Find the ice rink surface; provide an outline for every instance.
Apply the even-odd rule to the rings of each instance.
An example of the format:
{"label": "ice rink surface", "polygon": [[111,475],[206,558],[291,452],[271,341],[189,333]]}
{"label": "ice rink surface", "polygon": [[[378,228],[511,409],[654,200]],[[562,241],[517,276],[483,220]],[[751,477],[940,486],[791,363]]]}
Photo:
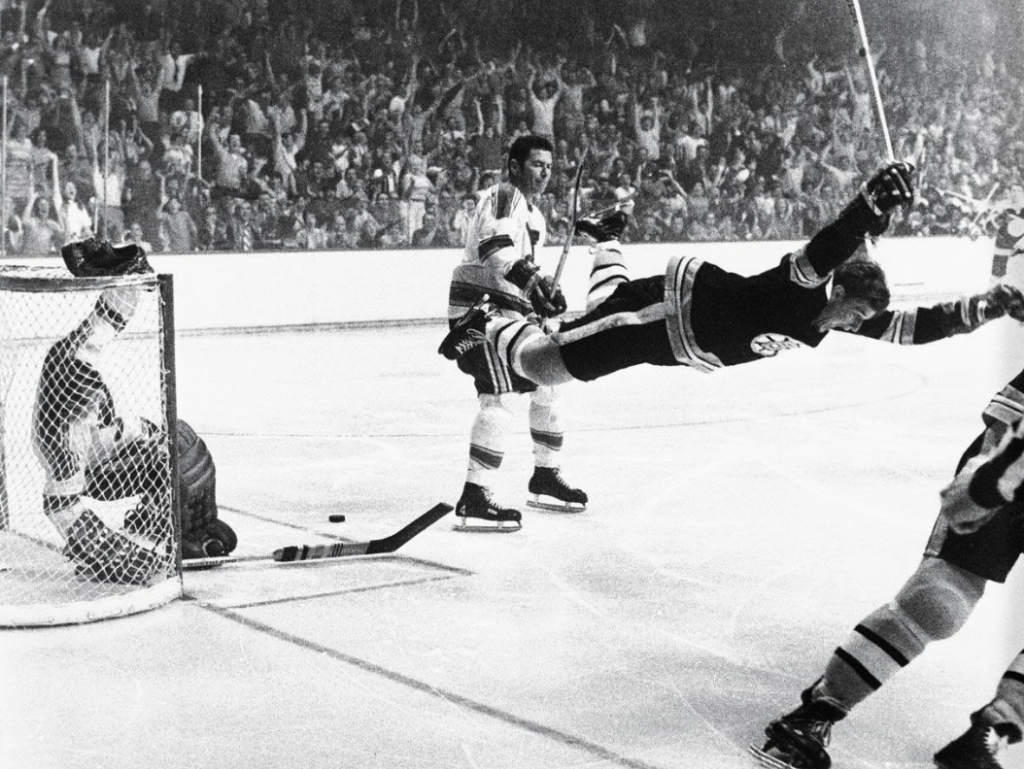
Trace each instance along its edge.
{"label": "ice rink surface", "polygon": [[[755,766],[745,753],[769,719],[790,708],[859,619],[892,597],[915,567],[934,521],[939,493],[963,450],[981,429],[980,409],[1024,363],[1024,336],[1002,320],[976,333],[921,348],[900,348],[834,333],[819,347],[706,376],[687,369],[637,368],[598,382],[565,386],[564,474],[591,494],[591,508],[578,516],[524,510],[524,530],[505,536],[454,532],[451,514],[392,556],[289,565],[256,562],[185,574],[185,599],[147,614],[83,626],[0,632],[0,766],[5,769],[345,767],[355,769],[729,769]],[[179,412],[205,438],[217,462],[220,512],[240,535],[239,555],[264,555],[283,545],[374,538],[390,534],[438,502],[455,503],[462,484],[475,402],[470,381],[434,352],[444,329],[439,325],[179,337],[177,353]],[[1000,673],[1024,643],[1024,587],[1019,567],[1006,587],[993,585],[963,632],[932,647],[835,729],[832,753],[836,769],[929,767],[931,754],[966,728],[968,714],[991,698]],[[523,397],[496,491],[501,500],[523,506],[532,462]],[[1024,767],[1020,748],[1006,755],[1007,767]]]}

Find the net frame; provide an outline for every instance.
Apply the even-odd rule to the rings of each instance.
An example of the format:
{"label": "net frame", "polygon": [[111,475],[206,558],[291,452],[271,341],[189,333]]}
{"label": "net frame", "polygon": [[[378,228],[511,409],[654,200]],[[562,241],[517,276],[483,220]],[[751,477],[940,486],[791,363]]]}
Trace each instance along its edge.
{"label": "net frame", "polygon": [[[177,444],[174,302],[173,277],[167,274],[153,274],[111,277],[75,278],[60,268],[17,265],[0,265],[0,294],[7,292],[53,294],[88,292],[97,295],[105,289],[133,287],[150,288],[156,292],[155,330],[149,333],[157,346],[158,388],[160,398],[159,417],[166,435],[168,486],[167,530],[170,535],[171,561],[162,579],[146,586],[110,585],[107,590],[93,589],[87,597],[72,594],[63,599],[26,602],[13,601],[0,589],[0,627],[28,627],[77,624],[131,615],[160,607],[180,597],[183,592],[181,558],[180,501]],[[0,536],[18,536],[11,528],[7,451],[9,440],[3,431],[7,420],[8,394],[0,387]],[[16,567],[0,562],[0,582]],[[11,350],[4,350],[10,340],[0,338],[0,351],[10,356]],[[41,489],[38,515],[44,518]],[[53,592],[60,594],[59,584]]]}

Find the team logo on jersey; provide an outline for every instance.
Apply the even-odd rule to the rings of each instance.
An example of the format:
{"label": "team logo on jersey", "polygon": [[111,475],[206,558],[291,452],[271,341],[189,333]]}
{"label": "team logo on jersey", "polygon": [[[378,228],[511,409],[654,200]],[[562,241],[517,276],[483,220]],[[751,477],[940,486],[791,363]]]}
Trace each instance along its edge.
{"label": "team logo on jersey", "polygon": [[764,357],[771,357],[777,355],[780,351],[798,349],[805,346],[803,343],[788,336],[783,334],[773,333],[765,333],[757,336],[751,342],[751,348],[755,353]]}

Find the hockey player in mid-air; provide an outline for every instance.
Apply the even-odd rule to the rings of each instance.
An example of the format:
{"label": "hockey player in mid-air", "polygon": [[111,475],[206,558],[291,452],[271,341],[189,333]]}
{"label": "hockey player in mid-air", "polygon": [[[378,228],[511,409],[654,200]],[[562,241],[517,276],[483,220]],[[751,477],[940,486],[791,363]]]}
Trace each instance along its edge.
{"label": "hockey player in mid-air", "polygon": [[[920,655],[929,643],[951,637],[963,627],[990,582],[1003,583],[1024,549],[1024,377],[1023,370],[992,399],[982,414],[986,427],[962,455],[954,481],[943,491],[939,515],[921,563],[893,600],[866,616],[831,656],[821,677],[802,692],[800,706],[767,725],[767,742],[752,745],[750,751],[761,763],[774,769],[827,769],[830,765],[828,750],[833,725]],[[999,681],[994,699],[971,715],[969,729],[934,755],[935,764],[942,769],[1000,769],[999,754],[1006,745],[1020,743],[1024,732],[1024,650],[1014,658]]]}
{"label": "hockey player in mid-air", "polygon": [[[145,584],[168,570],[170,523],[161,525],[156,511],[167,509],[170,481],[169,458],[161,443],[161,427],[142,417],[118,414],[111,392],[98,368],[106,347],[127,328],[139,304],[141,286],[126,285],[103,290],[89,315],[78,326],[51,346],[44,360],[37,389],[33,418],[33,443],[46,472],[43,500],[45,514],[65,539],[65,555],[85,577],[104,582]],[[238,544],[233,530],[217,518],[214,464],[203,442],[185,422],[179,420],[178,427],[182,549],[185,558],[227,554]],[[91,239],[65,244],[61,255],[75,277],[130,275],[151,272],[143,250],[132,244],[114,247],[107,243]],[[108,501],[138,496],[139,506],[125,516],[123,531],[109,527],[89,506],[89,499]]]}
{"label": "hockey player in mid-air", "polygon": [[[510,149],[507,164],[509,180],[483,191],[467,232],[463,261],[453,270],[449,298],[449,317],[452,324],[485,296],[489,296],[495,314],[512,322],[531,316],[545,319],[560,315],[566,308],[564,297],[539,270],[533,257],[544,241],[546,229],[544,214],[535,204],[550,180],[553,148],[547,139],[533,135],[516,138]],[[521,511],[500,505],[490,497],[491,478],[503,462],[505,441],[512,416],[511,405],[516,394],[530,394],[529,421],[535,468],[528,484],[532,506],[572,512],[583,511],[589,498],[582,490],[569,486],[561,476],[559,458],[564,438],[556,389],[526,380],[509,367],[491,344],[475,344],[458,359],[459,369],[473,377],[479,405],[471,430],[468,467],[465,483],[456,508],[461,530],[511,532],[521,528]]]}
{"label": "hockey player in mid-air", "polygon": [[485,341],[511,371],[537,384],[556,385],[574,380],[591,381],[634,365],[689,366],[705,372],[771,357],[784,350],[820,344],[830,330],[840,330],[900,344],[920,344],[971,331],[1004,314],[1024,321],[1024,295],[1015,287],[1001,284],[982,294],[931,307],[902,311],[887,310],[890,295],[883,271],[876,262],[856,255],[867,237],[884,233],[894,209],[913,202],[913,165],[894,161],[875,174],[834,221],[813,236],[805,246],[783,258],[778,266],[751,277],[740,276],[693,257],[672,257],[664,274],[630,280],[617,240],[629,219],[624,209],[581,219],[576,228],[596,241],[586,314],[562,325],[556,333],[547,335],[529,321],[498,316],[488,302],[478,303],[456,322],[438,350],[445,357],[458,358]]}

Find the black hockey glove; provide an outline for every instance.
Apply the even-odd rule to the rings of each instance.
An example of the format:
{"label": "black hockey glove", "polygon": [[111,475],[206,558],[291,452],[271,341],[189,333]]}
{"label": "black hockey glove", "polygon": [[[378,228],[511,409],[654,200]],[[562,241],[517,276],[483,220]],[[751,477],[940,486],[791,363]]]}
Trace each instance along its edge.
{"label": "black hockey glove", "polygon": [[509,281],[523,290],[537,314],[545,318],[554,317],[565,312],[567,308],[567,303],[561,291],[555,287],[551,277],[541,275],[537,266],[525,259],[520,259],[513,263],[506,276]]}
{"label": "black hockey glove", "polygon": [[880,217],[885,217],[897,207],[912,204],[914,197],[914,189],[913,178],[915,169],[912,163],[901,161],[888,164],[877,172],[866,182],[861,193],[873,212]]}
{"label": "black hockey glove", "polygon": [[69,271],[76,277],[106,277],[150,273],[154,272],[146,259],[145,251],[137,245],[130,243],[114,247],[108,241],[101,241],[94,238],[89,238],[84,240],[68,243],[61,250],[61,255]]}
{"label": "black hockey glove", "polygon": [[1020,322],[1024,322],[1024,293],[1014,286],[1006,284],[997,284],[986,292],[976,297],[985,320],[990,320],[1008,315],[1013,319]]}

